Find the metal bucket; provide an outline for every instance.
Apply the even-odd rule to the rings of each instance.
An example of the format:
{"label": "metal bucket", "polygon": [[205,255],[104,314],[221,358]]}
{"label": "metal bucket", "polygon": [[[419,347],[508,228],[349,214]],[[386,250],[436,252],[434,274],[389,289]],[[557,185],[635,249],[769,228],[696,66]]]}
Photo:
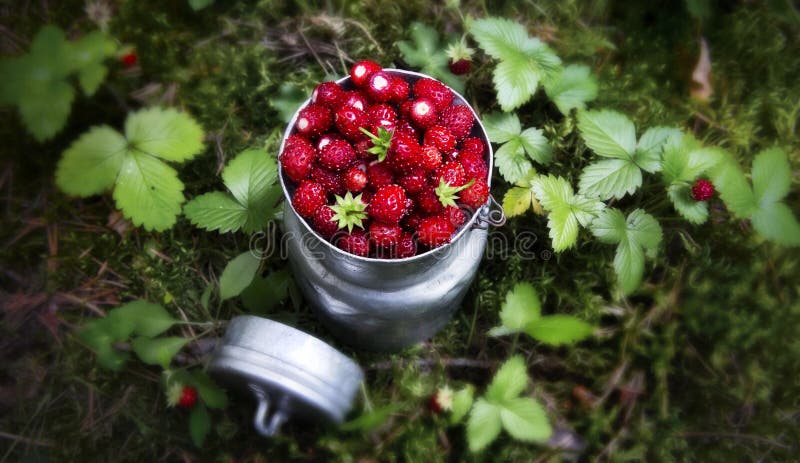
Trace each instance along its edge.
{"label": "metal bucket", "polygon": [[[299,216],[291,204],[293,189],[279,168],[280,181],[285,196],[283,224],[289,259],[296,281],[308,302],[328,328],[344,342],[364,349],[380,351],[396,350],[429,338],[446,324],[462,301],[476,273],[486,246],[488,225],[502,225],[506,219],[491,196],[486,204],[471,214],[448,245],[408,258],[387,260],[356,256],[342,251],[316,233],[306,220]],[[454,104],[467,105],[476,117],[471,136],[481,139],[486,147],[486,162],[491,173],[493,156],[490,142],[483,126],[474,111],[461,95],[454,91]],[[391,75],[404,77],[410,84],[426,75],[405,70],[383,69]],[[287,127],[280,149],[281,153],[298,116],[299,108]],[[349,76],[336,81],[346,89],[352,88]],[[308,99],[299,109],[310,104]]]}

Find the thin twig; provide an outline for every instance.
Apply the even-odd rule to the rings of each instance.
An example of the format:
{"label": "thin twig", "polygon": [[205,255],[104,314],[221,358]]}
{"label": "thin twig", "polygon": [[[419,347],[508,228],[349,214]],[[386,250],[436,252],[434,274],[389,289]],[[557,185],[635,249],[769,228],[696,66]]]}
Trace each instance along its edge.
{"label": "thin twig", "polygon": [[771,445],[784,449],[789,449],[790,446],[771,439],[760,436],[748,434],[743,434],[732,432],[714,432],[692,431],[686,431],[679,434],[680,437],[697,438],[717,438],[744,439]]}

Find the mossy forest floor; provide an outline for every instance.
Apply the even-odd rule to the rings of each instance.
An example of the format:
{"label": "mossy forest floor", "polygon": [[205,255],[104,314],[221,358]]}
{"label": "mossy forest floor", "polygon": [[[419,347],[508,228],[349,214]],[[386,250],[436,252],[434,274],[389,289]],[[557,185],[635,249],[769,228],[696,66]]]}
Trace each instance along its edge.
{"label": "mossy forest floor", "polygon": [[[659,184],[645,182],[643,198],[664,227],[664,246],[635,297],[613,300],[612,248],[587,240],[549,260],[528,261],[513,253],[483,261],[478,277],[452,323],[430,341],[390,356],[350,350],[332,339],[302,301],[287,299],[264,314],[333,341],[365,368],[368,378],[357,408],[398,404],[389,421],[367,434],[292,423],[272,441],[259,438],[250,427],[252,402],[234,394],[227,410],[213,412],[214,426],[202,450],[192,446],[183,410],[167,408],[157,369],[133,361],[119,374],[102,370],[70,333],[83,322],[128,300],[143,298],[162,303],[174,314],[192,321],[226,320],[244,311],[234,298],[203,311],[199,297],[231,258],[247,248],[248,236],[202,232],[181,218],[171,231],[150,234],[118,220],[110,194],[81,201],[68,198],[54,187],[54,169],[62,151],[91,125],[105,123],[119,127],[128,111],[150,104],[175,105],[193,114],[207,130],[206,152],[180,169],[189,197],[221,187],[218,172],[226,160],[246,147],[265,146],[274,153],[285,124],[273,105],[284,83],[308,92],[330,69],[342,76],[352,61],[367,56],[385,65],[404,66],[395,42],[406,39],[406,26],[418,20],[447,32],[462,33],[459,13],[435,1],[347,2],[232,1],[221,0],[197,13],[184,0],[110,2],[109,34],[136,49],[140,65],[133,71],[116,64],[94,98],[77,97],[67,127],[54,139],[41,145],[28,136],[13,108],[2,108],[0,174],[0,461],[341,461],[345,462],[556,461],[568,457],[544,446],[517,442],[504,435],[481,455],[467,452],[463,426],[452,427],[426,409],[427,398],[440,386],[473,383],[480,391],[512,349],[526,357],[532,382],[527,392],[545,403],[554,426],[578,451],[580,461],[797,461],[800,445],[800,254],[759,240],[746,224],[720,212],[702,227],[675,220]],[[459,12],[477,17],[489,14],[519,20],[570,62],[588,63],[599,77],[600,95],[593,105],[625,111],[639,126],[670,124],[690,129],[702,141],[725,147],[748,166],[757,150],[777,144],[787,148],[794,171],[800,166],[800,13],[784,0],[693,2],[710,7],[708,17],[699,21],[682,2],[548,1],[464,2]],[[530,340],[487,337],[507,291],[518,281],[531,281],[543,296],[545,312],[570,312],[601,327],[601,335],[572,347],[547,348]],[[20,53],[43,23],[55,23],[74,37],[97,27],[85,15],[85,1],[23,1],[0,2],[2,53]],[[548,135],[570,132],[573,119],[562,117],[540,96],[519,111],[524,124],[543,128]],[[705,104],[690,99],[691,77],[702,36],[711,49],[713,97]],[[590,155],[573,135],[558,142],[551,171],[575,180]],[[481,58],[467,80],[466,97],[484,112],[497,110],[488,62]],[[509,237],[527,229],[540,236],[536,252],[550,249],[544,218],[530,214],[510,221],[501,231]],[[787,204],[800,211],[797,172]],[[202,343],[189,348],[184,362],[202,361]],[[264,263],[264,273],[287,265],[275,257]],[[492,191],[499,197],[509,187],[496,175]]]}

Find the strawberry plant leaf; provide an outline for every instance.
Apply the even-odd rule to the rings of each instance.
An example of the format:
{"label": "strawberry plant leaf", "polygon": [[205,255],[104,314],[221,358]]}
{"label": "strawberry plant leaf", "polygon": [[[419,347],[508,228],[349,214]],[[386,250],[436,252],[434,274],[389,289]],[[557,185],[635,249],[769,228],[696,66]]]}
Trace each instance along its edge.
{"label": "strawberry plant leaf", "polygon": [[691,195],[691,187],[687,184],[680,184],[676,183],[667,187],[667,194],[675,209],[681,216],[689,222],[695,224],[703,224],[708,218],[708,207],[706,202],[694,200]]}
{"label": "strawberry plant leaf", "polygon": [[504,112],[512,111],[530,100],[536,91],[540,81],[552,78],[561,71],[561,61],[551,49],[537,38],[530,37],[524,27],[519,23],[501,18],[491,17],[474,21],[469,27],[469,31],[484,51],[490,56],[499,61],[493,73],[493,80],[497,94],[498,102]]}
{"label": "strawberry plant leaf", "polygon": [[631,161],[623,159],[603,159],[590,164],[583,169],[579,181],[579,192],[584,195],[597,197],[603,200],[614,198],[620,199],[627,194],[633,194],[642,184],[641,170]]}
{"label": "strawberry plant leaf", "polygon": [[70,57],[72,61],[71,65],[77,69],[79,84],[86,95],[90,96],[94,94],[107,75],[108,68],[103,64],[104,60],[114,55],[117,48],[116,43],[104,32],[94,31],[69,44]]}
{"label": "strawberry plant leaf", "polygon": [[187,218],[197,227],[210,231],[217,231],[224,233],[240,230],[247,223],[248,217],[247,209],[227,193],[217,191],[203,194],[187,202],[183,210]]}
{"label": "strawberry plant leaf", "polygon": [[540,318],[541,314],[541,303],[538,295],[533,286],[529,283],[517,283],[512,290],[507,293],[505,300],[501,308],[500,317],[502,328],[511,333],[523,331],[530,323]]}
{"label": "strawberry plant leaf", "polygon": [[196,447],[202,447],[207,436],[211,429],[211,419],[207,409],[201,402],[192,409],[189,419],[189,428],[192,441]]}
{"label": "strawberry plant leaf", "polygon": [[679,129],[667,127],[651,127],[640,137],[633,158],[634,162],[642,169],[650,173],[654,173],[660,171],[662,167],[662,154],[664,147],[668,140],[680,137],[681,133]]}
{"label": "strawberry plant leaf", "polygon": [[552,434],[552,429],[544,409],[537,401],[531,398],[523,397],[518,397],[505,401],[502,405],[500,411],[500,419],[505,430],[513,437],[518,440],[526,442],[545,442]]}
{"label": "strawberry plant leaf", "polygon": [[190,7],[195,11],[199,11],[206,8],[214,3],[215,0],[188,0],[189,2]]}
{"label": "strawberry plant leaf", "polygon": [[779,148],[771,148],[764,150],[757,154],[753,161],[751,174],[755,199],[760,205],[777,202],[781,200],[789,193],[791,182],[791,169],[785,152]]}
{"label": "strawberry plant leaf", "polygon": [[500,407],[489,402],[482,398],[478,398],[475,402],[468,419],[466,430],[466,434],[469,450],[475,454],[485,448],[498,437],[502,429],[502,423],[500,415],[501,411]]}
{"label": "strawberry plant leaf", "polygon": [[238,295],[251,284],[257,272],[260,265],[260,259],[254,255],[251,251],[246,251],[233,259],[227,264],[220,278],[219,284],[221,300],[225,300]]}
{"label": "strawberry plant leaf", "polygon": [[724,153],[717,165],[707,173],[710,178],[724,203],[729,211],[738,218],[749,218],[756,209],[758,205],[752,190],[739,163],[728,153]]}
{"label": "strawberry plant leaf", "polygon": [[24,124],[37,141],[42,142],[51,138],[63,128],[68,118],[75,93],[72,87],[65,81],[58,80],[48,82],[30,83],[30,96],[21,97],[18,103],[19,111]]}
{"label": "strawberry plant leaf", "polygon": [[521,355],[515,355],[502,364],[496,373],[487,389],[485,396],[487,401],[497,404],[503,403],[505,401],[519,396],[524,390],[528,383],[527,371],[524,360]]}
{"label": "strawberry plant leaf", "polygon": [[135,300],[117,308],[109,312],[107,318],[113,322],[116,326],[125,327],[127,334],[121,339],[127,339],[128,336],[133,333],[148,337],[153,337],[162,333],[174,325],[178,321],[169,314],[163,306],[143,300]]}
{"label": "strawberry plant leaf", "polygon": [[613,208],[607,208],[593,221],[590,227],[591,231],[600,242],[607,244],[617,244],[625,239],[627,226],[625,216],[619,209]]}
{"label": "strawberry plant leaf", "polygon": [[125,135],[130,144],[138,151],[169,161],[184,162],[196,156],[203,148],[203,130],[190,116],[170,108],[166,109],[155,107],[138,111],[127,117],[125,124]]}
{"label": "strawberry plant leaf", "polygon": [[190,373],[189,383],[196,388],[201,399],[206,406],[213,409],[223,409],[227,407],[228,401],[226,392],[215,383],[204,371],[198,369]]}
{"label": "strawberry plant leaf", "polygon": [[97,361],[100,366],[109,370],[118,372],[122,370],[131,356],[126,352],[122,352],[115,349],[111,344],[99,346],[95,351]]}
{"label": "strawberry plant leaf", "polygon": [[533,167],[530,160],[534,160],[542,164],[549,164],[552,158],[552,148],[540,129],[532,128],[522,129],[518,116],[514,113],[489,115],[484,119],[487,132],[493,143],[503,143],[495,152],[495,161],[502,176],[510,183],[518,183],[525,179]]}
{"label": "strawberry plant leaf", "polygon": [[64,152],[56,172],[56,183],[61,190],[71,195],[85,197],[102,193],[114,185],[119,171],[126,154],[127,142],[118,132],[107,126],[101,126],[92,128],[78,139]]}
{"label": "strawberry plant leaf", "polygon": [[369,432],[379,427],[388,421],[391,416],[401,409],[400,404],[394,403],[365,412],[359,416],[341,425],[340,429],[344,431],[356,431]]}
{"label": "strawberry plant leaf", "polygon": [[289,287],[292,281],[291,274],[287,269],[275,271],[264,277],[256,276],[248,287],[240,294],[242,302],[245,308],[254,313],[268,313],[278,304],[288,297]]}
{"label": "strawberry plant leaf", "polygon": [[620,288],[623,294],[629,294],[639,287],[644,273],[644,253],[641,247],[629,241],[625,240],[618,245],[613,262],[613,267],[616,273]]}
{"label": "strawberry plant leaf", "polygon": [[622,159],[631,160],[636,147],[636,137],[634,124],[628,117],[615,111],[607,110],[599,110],[595,111],[582,111],[577,114],[577,126],[586,145],[600,156]]}
{"label": "strawberry plant leaf", "polygon": [[784,202],[772,202],[760,206],[751,216],[751,221],[755,230],[765,238],[785,246],[800,246],[800,225],[789,207]]}
{"label": "strawberry plant leaf", "polygon": [[584,321],[572,316],[559,314],[542,317],[527,324],[524,329],[526,333],[535,339],[541,342],[552,345],[558,345],[571,344],[585,339],[591,335],[593,331],[593,326]]}
{"label": "strawberry plant leaf", "polygon": [[577,240],[579,225],[588,226],[594,218],[606,206],[597,199],[574,194],[571,186],[567,180],[560,177],[540,175],[531,181],[532,189],[536,198],[544,209],[548,212],[548,222],[549,234],[555,251],[560,252],[574,245]]}
{"label": "strawberry plant leaf", "polygon": [[595,99],[598,93],[598,84],[595,76],[591,74],[590,67],[583,65],[568,65],[556,76],[544,81],[544,85],[545,91],[550,99],[556,106],[562,114],[568,114],[571,110],[576,108],[580,110],[585,109],[586,103]]}
{"label": "strawberry plant leaf", "polygon": [[450,424],[459,424],[469,412],[473,405],[474,399],[474,386],[467,384],[464,388],[458,391],[453,394],[452,406],[450,412]]}
{"label": "strawberry plant leaf", "polygon": [[166,369],[168,368],[174,356],[189,342],[189,338],[177,337],[149,338],[141,336],[133,339],[131,343],[132,348],[142,362],[151,365],[159,365]]}
{"label": "strawberry plant leaf", "polygon": [[464,82],[449,71],[449,58],[444,48],[440,43],[438,31],[420,22],[413,22],[409,29],[409,36],[412,42],[404,41],[397,42],[397,46],[401,53],[405,62],[410,66],[418,68],[423,73],[431,76],[440,80],[456,91],[461,93],[464,89]]}

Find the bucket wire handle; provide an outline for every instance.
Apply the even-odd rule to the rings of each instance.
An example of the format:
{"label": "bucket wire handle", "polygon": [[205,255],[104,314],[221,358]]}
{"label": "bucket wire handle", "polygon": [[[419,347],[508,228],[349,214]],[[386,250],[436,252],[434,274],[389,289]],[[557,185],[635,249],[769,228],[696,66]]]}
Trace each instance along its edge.
{"label": "bucket wire handle", "polygon": [[270,402],[268,394],[259,387],[250,384],[250,388],[256,397],[258,404],[254,419],[253,424],[258,433],[266,437],[274,436],[279,430],[283,423],[287,421],[288,417],[286,411],[280,407],[272,413],[271,419],[267,416],[269,415]]}
{"label": "bucket wire handle", "polygon": [[484,206],[475,223],[473,228],[488,229],[489,226],[498,227],[502,226],[506,223],[507,219],[500,203],[498,203],[494,197],[490,193],[489,198],[489,202]]}

